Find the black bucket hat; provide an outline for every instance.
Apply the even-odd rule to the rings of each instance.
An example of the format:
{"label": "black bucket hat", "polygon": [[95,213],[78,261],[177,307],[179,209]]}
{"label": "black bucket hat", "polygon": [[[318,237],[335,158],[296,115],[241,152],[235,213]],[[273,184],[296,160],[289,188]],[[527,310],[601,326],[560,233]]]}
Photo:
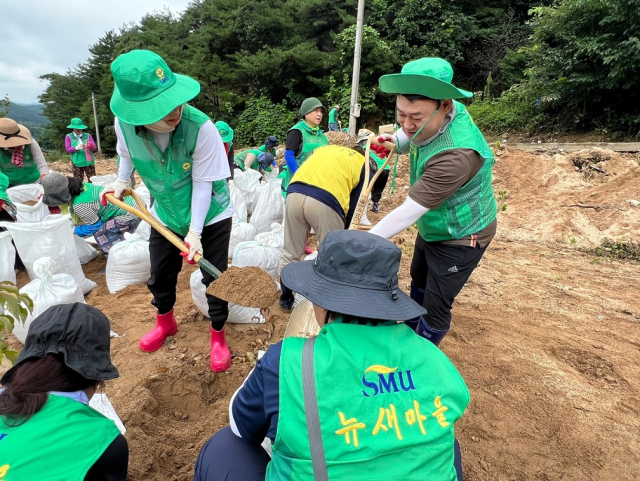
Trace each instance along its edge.
{"label": "black bucket hat", "polygon": [[24,348],[20,354],[15,365],[4,374],[0,380],[1,385],[11,380],[17,368],[27,360],[44,358],[49,354],[63,354],[65,364],[88,380],[103,381],[119,377],[119,372],[111,362],[110,351],[110,324],[108,319],[100,310],[83,303],[68,304],[52,306],[34,320],[29,327]]}
{"label": "black bucket hat", "polygon": [[401,252],[399,248],[387,240],[373,234],[352,230],[331,231],[320,245],[317,258],[312,262],[295,262],[284,267],[281,274],[282,283],[290,289],[299,293],[315,304],[330,311],[362,318],[398,321],[408,320],[426,314],[426,310],[398,288],[398,272],[400,264]]}

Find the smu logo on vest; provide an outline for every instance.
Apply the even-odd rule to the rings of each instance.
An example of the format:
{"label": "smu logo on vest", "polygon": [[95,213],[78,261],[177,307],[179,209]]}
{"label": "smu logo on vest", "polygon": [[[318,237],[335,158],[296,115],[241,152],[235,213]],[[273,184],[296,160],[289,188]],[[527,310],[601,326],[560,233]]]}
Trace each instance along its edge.
{"label": "smu logo on vest", "polygon": [[[401,371],[397,371],[397,367],[392,368],[381,365],[372,365],[366,369],[362,377],[362,382],[365,387],[362,392],[365,397],[370,397],[387,393],[403,391],[407,392],[416,389],[411,376],[411,370]],[[367,380],[366,375],[370,372],[378,373],[376,381]]]}

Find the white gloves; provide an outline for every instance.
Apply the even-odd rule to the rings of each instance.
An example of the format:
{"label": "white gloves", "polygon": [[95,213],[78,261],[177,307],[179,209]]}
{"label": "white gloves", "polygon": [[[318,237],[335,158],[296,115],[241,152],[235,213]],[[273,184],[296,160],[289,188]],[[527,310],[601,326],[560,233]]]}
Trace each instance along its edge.
{"label": "white gloves", "polygon": [[84,145],[82,144],[78,144],[75,148],[76,151],[84,150]]}
{"label": "white gloves", "polygon": [[101,202],[103,206],[107,206],[107,200],[104,196],[108,193],[112,193],[117,199],[122,199],[123,192],[129,189],[130,185],[128,180],[124,181],[119,179],[114,182],[105,186],[101,193]]}
{"label": "white gloves", "polygon": [[185,257],[187,263],[193,264],[197,263],[193,259],[196,254],[203,255],[203,249],[201,241],[201,236],[189,231],[187,235],[184,240],[185,244],[189,249],[188,253],[182,253],[179,255]]}

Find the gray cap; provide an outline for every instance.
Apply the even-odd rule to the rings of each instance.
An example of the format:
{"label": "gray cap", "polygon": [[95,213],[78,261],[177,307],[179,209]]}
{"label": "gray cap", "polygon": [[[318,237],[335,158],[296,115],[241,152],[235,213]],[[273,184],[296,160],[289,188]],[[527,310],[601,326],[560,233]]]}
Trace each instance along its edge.
{"label": "gray cap", "polygon": [[42,179],[42,185],[44,190],[43,203],[49,206],[58,206],[67,203],[72,198],[68,187],[69,183],[67,178],[58,172],[51,172]]}

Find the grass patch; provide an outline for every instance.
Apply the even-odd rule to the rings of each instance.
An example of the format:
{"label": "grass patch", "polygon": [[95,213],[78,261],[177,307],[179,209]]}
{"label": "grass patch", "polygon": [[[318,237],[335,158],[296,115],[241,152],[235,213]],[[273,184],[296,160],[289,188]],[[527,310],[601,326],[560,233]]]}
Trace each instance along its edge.
{"label": "grass patch", "polygon": [[591,252],[599,258],[608,258],[617,260],[628,261],[640,264],[640,243],[631,241],[627,242],[620,242],[609,239],[604,239],[601,244]]}

